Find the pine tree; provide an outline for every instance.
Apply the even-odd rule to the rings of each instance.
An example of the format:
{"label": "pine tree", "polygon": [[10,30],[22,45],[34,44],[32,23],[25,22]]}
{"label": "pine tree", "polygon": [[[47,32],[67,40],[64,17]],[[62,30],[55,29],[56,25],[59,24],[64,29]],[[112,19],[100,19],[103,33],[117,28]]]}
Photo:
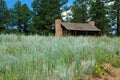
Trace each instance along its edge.
{"label": "pine tree", "polygon": [[9,20],[9,11],[7,7],[6,2],[4,0],[0,0],[0,29],[6,28],[8,26]]}
{"label": "pine tree", "polygon": [[34,0],[32,4],[33,9],[34,13],[33,21],[34,25],[34,32],[35,32],[42,35],[47,35],[52,34],[52,33],[54,29],[54,23],[55,19],[60,18],[61,18],[60,7],[64,4],[62,3],[67,3],[65,1],[67,0]]}
{"label": "pine tree", "polygon": [[29,26],[31,18],[31,12],[27,5],[25,4],[24,4],[18,9],[20,13],[19,15],[19,19],[21,22],[21,24],[20,24],[24,33],[28,33],[29,29]]}
{"label": "pine tree", "polygon": [[15,4],[13,9],[11,10],[11,14],[12,18],[11,16],[12,26],[17,26],[18,28],[18,32],[21,33],[28,33],[29,29],[29,27],[31,16],[31,12],[27,5],[25,4],[22,5],[20,1],[18,0]]}
{"label": "pine tree", "polygon": [[88,18],[88,14],[87,3],[86,1],[82,2],[82,0],[76,0],[73,5],[72,7],[73,17],[73,22],[82,23],[83,23],[87,22]]}
{"label": "pine tree", "polygon": [[22,28],[21,23],[22,23],[20,19],[20,11],[19,10],[22,5],[20,1],[18,0],[14,5],[13,12],[12,17],[13,15],[13,21],[12,21],[14,26],[17,26],[18,28],[18,32],[21,33]]}
{"label": "pine tree", "polygon": [[105,5],[105,0],[104,2],[101,0],[97,0],[95,1],[91,1],[90,13],[91,19],[91,20],[95,21],[96,25],[100,30],[101,28],[101,34],[106,35],[104,34],[109,34],[110,26],[109,27],[109,22],[106,16],[107,14],[107,7]]}
{"label": "pine tree", "polygon": [[116,32],[117,36],[120,36],[120,0],[115,0],[112,11],[113,11],[113,15],[112,13],[113,17],[114,18],[112,18],[114,26],[116,25]]}

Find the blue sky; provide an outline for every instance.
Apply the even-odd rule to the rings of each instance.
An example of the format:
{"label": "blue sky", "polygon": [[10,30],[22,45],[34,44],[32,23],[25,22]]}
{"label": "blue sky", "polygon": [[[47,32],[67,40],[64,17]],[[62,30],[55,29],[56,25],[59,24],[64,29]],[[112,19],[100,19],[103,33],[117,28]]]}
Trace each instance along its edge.
{"label": "blue sky", "polygon": [[[10,8],[12,8],[16,1],[19,1],[17,0],[4,0],[7,2],[7,6]],[[22,3],[26,3],[30,8],[31,6],[31,2],[32,4],[33,0],[21,0]],[[68,6],[72,4],[74,0],[68,0],[68,3],[66,5]]]}

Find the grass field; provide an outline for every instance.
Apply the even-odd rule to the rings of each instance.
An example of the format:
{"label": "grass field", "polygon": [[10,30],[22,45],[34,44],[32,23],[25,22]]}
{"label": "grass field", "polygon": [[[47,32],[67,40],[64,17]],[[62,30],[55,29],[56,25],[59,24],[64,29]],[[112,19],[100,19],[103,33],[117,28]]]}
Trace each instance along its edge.
{"label": "grass field", "polygon": [[[74,80],[74,78],[77,80],[84,80],[86,75],[96,76],[101,72],[99,71],[97,72],[97,70],[95,66],[98,66],[102,64],[103,63],[109,63],[113,65],[115,67],[120,67],[120,63],[119,58],[116,54],[117,51],[120,51],[120,38],[116,37],[112,38],[108,37],[64,37],[60,38],[54,37],[47,37],[35,35],[33,36],[28,36],[18,35],[20,36],[14,35],[6,35],[2,34],[1,36],[0,34],[0,80]],[[99,66],[98,68],[98,70],[99,70]]]}

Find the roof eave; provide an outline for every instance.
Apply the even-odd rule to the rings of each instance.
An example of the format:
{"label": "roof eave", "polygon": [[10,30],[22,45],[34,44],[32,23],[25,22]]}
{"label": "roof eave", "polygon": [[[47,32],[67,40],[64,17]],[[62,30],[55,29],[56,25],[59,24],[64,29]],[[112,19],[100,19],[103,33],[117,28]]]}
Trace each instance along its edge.
{"label": "roof eave", "polygon": [[68,29],[66,30],[75,31],[96,31],[100,32],[102,30],[78,30]]}

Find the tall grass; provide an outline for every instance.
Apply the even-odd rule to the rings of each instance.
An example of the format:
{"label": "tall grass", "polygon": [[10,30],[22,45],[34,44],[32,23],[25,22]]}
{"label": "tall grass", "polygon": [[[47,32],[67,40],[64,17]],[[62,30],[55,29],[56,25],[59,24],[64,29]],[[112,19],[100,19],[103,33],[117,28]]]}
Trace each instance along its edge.
{"label": "tall grass", "polygon": [[74,78],[77,80],[79,80],[85,78],[85,75],[88,74],[93,74],[93,69],[96,63],[111,62],[112,60],[110,56],[116,53],[116,51],[120,50],[120,38],[114,37],[116,38],[102,37],[64,37],[60,38],[54,37],[47,37],[35,35],[36,36],[28,36],[18,35],[20,36],[14,35],[6,35],[2,34],[1,36],[0,34],[0,80],[74,80]]}

